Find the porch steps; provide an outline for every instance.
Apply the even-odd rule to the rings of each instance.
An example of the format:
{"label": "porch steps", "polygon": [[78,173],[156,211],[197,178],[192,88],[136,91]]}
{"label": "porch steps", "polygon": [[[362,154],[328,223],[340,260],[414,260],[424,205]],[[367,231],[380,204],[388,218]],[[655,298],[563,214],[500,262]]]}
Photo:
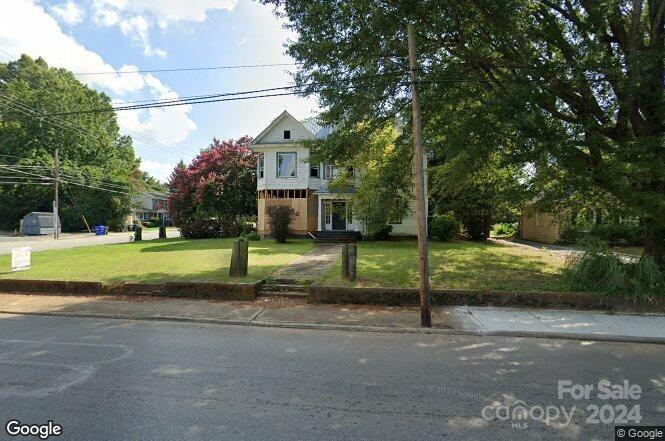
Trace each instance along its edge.
{"label": "porch steps", "polygon": [[315,243],[353,243],[359,241],[361,236],[359,232],[355,231],[317,231],[316,236]]}

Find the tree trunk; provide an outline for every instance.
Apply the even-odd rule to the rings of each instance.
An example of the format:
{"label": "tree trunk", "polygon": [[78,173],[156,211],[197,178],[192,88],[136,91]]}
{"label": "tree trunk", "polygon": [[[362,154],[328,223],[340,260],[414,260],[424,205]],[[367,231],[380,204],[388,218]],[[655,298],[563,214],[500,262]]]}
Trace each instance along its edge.
{"label": "tree trunk", "polygon": [[646,231],[645,240],[645,254],[652,257],[654,259],[661,269],[665,270],[665,224],[662,219],[655,220],[653,219],[646,219],[645,222]]}

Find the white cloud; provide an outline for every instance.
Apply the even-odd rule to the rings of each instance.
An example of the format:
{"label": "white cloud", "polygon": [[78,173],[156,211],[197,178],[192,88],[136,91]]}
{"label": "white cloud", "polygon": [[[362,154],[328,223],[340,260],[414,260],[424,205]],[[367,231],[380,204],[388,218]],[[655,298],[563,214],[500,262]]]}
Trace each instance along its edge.
{"label": "white cloud", "polygon": [[175,166],[170,163],[160,162],[149,160],[144,160],[141,161],[140,169],[144,171],[163,182],[167,182],[170,175]]}
{"label": "white cloud", "polygon": [[167,53],[162,49],[153,47],[150,40],[150,29],[156,23],[163,31],[172,23],[187,21],[201,22],[206,19],[208,10],[234,10],[237,0],[102,0],[94,0],[92,4],[93,14],[97,23],[106,26],[118,25],[123,34],[137,44],[142,45],[145,56],[153,56],[166,57]]}
{"label": "white cloud", "polygon": [[119,22],[119,16],[117,12],[113,10],[109,9],[102,9],[104,8],[95,10],[94,19],[96,23],[100,25],[109,27],[114,25]]}
{"label": "white cloud", "polygon": [[66,3],[62,3],[54,6],[51,9],[56,16],[60,19],[67,24],[71,25],[75,25],[83,21],[84,13],[82,9],[78,7],[76,3],[72,0],[68,0]]}
{"label": "white cloud", "polygon": [[166,52],[160,49],[153,48],[150,42],[149,33],[149,29],[150,25],[148,20],[143,16],[137,15],[130,18],[122,20],[119,25],[122,33],[126,36],[130,38],[135,42],[142,45],[144,49],[144,55],[149,56],[155,55],[163,57],[166,57]]}
{"label": "white cloud", "polygon": [[[65,68],[74,72],[117,72],[110,64],[106,63],[100,55],[87,49],[70,36],[64,33],[55,19],[42,8],[31,0],[14,0],[11,8],[6,9],[0,16],[0,47],[15,55],[28,54],[34,58],[43,57],[50,65]],[[131,135],[141,147],[155,153],[155,141],[168,146],[183,140],[198,127],[189,117],[191,106],[118,112],[118,121],[122,132]],[[145,75],[137,74],[87,75],[78,76],[79,80],[95,88],[109,91],[116,98],[132,93],[148,93],[155,98],[177,98],[178,94],[151,74]],[[120,66],[120,71],[137,71],[138,67],[131,65]]]}
{"label": "white cloud", "polygon": [[94,5],[98,8],[111,8],[131,14],[136,15],[147,14],[156,18],[158,23],[165,25],[171,22],[186,21],[193,21],[200,22],[205,20],[209,10],[225,10],[230,11],[234,9],[238,0],[134,0],[130,1],[124,0],[95,0]]}

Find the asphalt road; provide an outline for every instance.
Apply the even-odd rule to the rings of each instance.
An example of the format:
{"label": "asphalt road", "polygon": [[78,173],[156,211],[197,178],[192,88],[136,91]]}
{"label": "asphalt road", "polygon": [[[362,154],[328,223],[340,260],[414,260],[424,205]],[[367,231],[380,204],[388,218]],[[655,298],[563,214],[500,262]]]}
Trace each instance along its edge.
{"label": "asphalt road", "polygon": [[[642,425],[665,424],[665,346],[535,339],[461,337],[256,328],[196,324],[55,317],[0,315],[0,439],[10,439],[3,430],[10,418],[29,423],[45,423],[50,419],[61,425],[65,433],[56,440],[163,440],[167,439],[230,440],[324,439],[403,440],[614,439],[614,424],[586,424],[588,404],[640,406]],[[557,399],[557,381],[596,385],[600,379],[640,385],[639,400],[599,400],[594,390],[589,400]],[[562,418],[545,424],[540,418],[514,421],[487,420],[482,412],[491,419],[501,404],[521,399],[530,410],[537,406],[578,407],[569,425]]]}
{"label": "asphalt road", "polygon": [[[64,233],[59,240],[55,240],[50,236],[33,236],[17,237],[6,235],[0,235],[0,254],[11,254],[12,248],[30,246],[33,252],[40,251],[60,249],[65,249],[97,245],[124,243],[130,242],[134,234],[133,232],[124,232],[122,233],[110,233],[104,236],[96,236],[91,234],[81,233]],[[143,239],[148,240],[157,239],[159,234],[157,229],[143,230]],[[167,230],[167,237],[179,237],[179,231],[173,227]]]}

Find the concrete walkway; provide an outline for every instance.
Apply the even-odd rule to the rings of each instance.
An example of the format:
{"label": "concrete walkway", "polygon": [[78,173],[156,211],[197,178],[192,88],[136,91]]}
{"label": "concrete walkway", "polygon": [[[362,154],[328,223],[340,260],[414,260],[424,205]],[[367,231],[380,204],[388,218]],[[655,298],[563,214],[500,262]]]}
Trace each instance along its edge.
{"label": "concrete walkway", "polygon": [[466,314],[475,322],[470,329],[479,329],[486,332],[548,333],[565,334],[589,334],[605,336],[620,336],[642,338],[656,337],[665,339],[665,315],[610,314],[599,312],[563,310],[544,310],[483,307],[457,307],[456,311]]}
{"label": "concrete walkway", "polygon": [[277,327],[390,332],[403,333],[423,332],[445,334],[500,335],[574,339],[665,343],[665,315],[612,315],[604,313],[560,310],[511,309],[479,307],[449,307],[433,308],[433,329],[419,329],[420,312],[418,307],[384,307],[349,305],[311,305],[300,299],[289,299],[277,296],[262,297],[250,302],[169,299],[146,297],[89,297],[0,294],[0,313],[13,314],[34,314],[152,320],[162,320]]}
{"label": "concrete walkway", "polygon": [[274,276],[279,279],[312,280],[326,273],[341,257],[341,245],[337,244],[314,244],[314,248],[308,252],[299,257],[287,266],[277,271]]}

